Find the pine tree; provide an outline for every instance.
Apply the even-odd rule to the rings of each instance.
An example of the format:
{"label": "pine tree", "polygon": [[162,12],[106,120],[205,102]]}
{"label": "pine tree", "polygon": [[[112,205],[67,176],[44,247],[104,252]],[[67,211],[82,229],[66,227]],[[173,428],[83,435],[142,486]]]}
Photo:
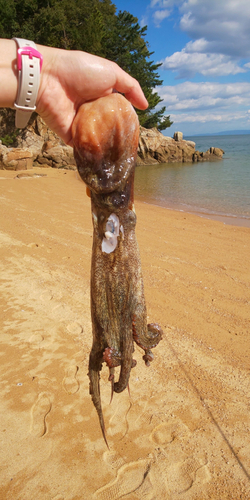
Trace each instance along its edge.
{"label": "pine tree", "polygon": [[155,109],[162,101],[155,88],[162,84],[157,71],[161,64],[156,64],[149,58],[154,54],[148,50],[148,44],[145,39],[147,27],[139,27],[138,19],[126,11],[116,14],[116,6],[109,0],[7,0],[0,0],[0,36],[8,38],[19,37],[33,40],[40,44],[72,50],[81,50],[105,57],[114,61],[132,76],[139,81],[149,103],[148,109],[144,111],[137,110],[140,124],[147,128],[157,127],[160,131],[168,127],[172,124],[169,116],[164,116],[165,107]]}
{"label": "pine tree", "polygon": [[157,71],[161,64],[156,64],[149,59],[154,53],[148,51],[148,44],[144,39],[147,27],[141,28],[138,23],[138,19],[126,11],[122,12],[120,11],[116,17],[114,23],[107,32],[106,39],[106,51],[105,56],[114,61],[132,76],[138,80],[148,101],[149,105],[148,109],[144,111],[137,110],[138,115],[141,125],[147,128],[157,127],[160,131],[172,125],[169,116],[164,116],[166,108],[164,106],[155,112],[155,108],[162,100],[154,88],[162,84]]}

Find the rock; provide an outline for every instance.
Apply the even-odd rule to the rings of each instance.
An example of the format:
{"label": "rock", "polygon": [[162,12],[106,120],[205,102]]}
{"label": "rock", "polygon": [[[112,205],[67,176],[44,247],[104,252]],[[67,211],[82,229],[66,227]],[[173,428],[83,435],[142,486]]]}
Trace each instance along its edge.
{"label": "rock", "polygon": [[195,153],[193,159],[194,162],[205,161],[217,161],[223,157],[224,152],[222,149],[213,147],[209,147],[211,148],[205,152],[203,152],[195,151]]}
{"label": "rock", "polygon": [[[75,161],[73,155],[73,148],[67,145],[52,131],[49,128],[39,115],[34,114],[26,128],[20,131],[15,140],[15,157],[11,157],[10,151],[14,148],[1,149],[5,146],[0,145],[0,168],[13,169],[11,170],[29,169],[33,166],[61,168],[72,169],[76,169]],[[8,119],[12,124],[13,116],[8,111],[0,113],[0,128],[3,134],[7,133],[11,134],[14,131],[8,125]],[[24,151],[23,156],[19,151]]]}
{"label": "rock", "polygon": [[138,149],[138,153],[137,164],[150,164],[164,162],[165,160],[165,154],[166,144],[170,138],[164,137],[156,128],[150,129],[146,129],[140,126],[140,132]]}
{"label": "rock", "polygon": [[192,143],[192,141],[186,141],[182,140],[179,144],[179,148],[180,146],[182,150],[182,162],[192,162],[193,160],[193,156],[195,152],[195,143]]}
{"label": "rock", "polygon": [[224,153],[225,152],[221,149],[216,147],[211,147],[210,150],[210,154],[212,154],[220,158],[222,158]]}
{"label": "rock", "polygon": [[194,141],[187,140],[186,142],[185,140],[186,143],[194,148],[195,148],[196,144]]}
{"label": "rock", "polygon": [[[32,168],[32,166],[70,169],[75,170],[76,166],[73,154],[73,149],[65,144],[54,132],[50,130],[40,116],[34,114],[26,128],[20,131],[15,140],[15,148],[9,148],[0,144],[0,169],[24,170]],[[192,162],[212,160],[217,160],[223,156],[224,152],[218,148],[212,148],[204,153],[195,150],[195,142],[183,140],[183,134],[180,132],[174,132],[174,138],[165,136],[155,128],[151,129],[146,129],[140,126],[140,133],[138,149],[137,164],[141,165],[178,162]],[[2,137],[7,134],[11,135],[16,130],[14,127],[14,111],[4,109],[0,111],[0,130]]]}
{"label": "rock", "polygon": [[195,143],[191,141],[183,141],[185,140],[176,141],[170,137],[166,137],[155,128],[151,129],[146,129],[140,126],[140,133],[138,151],[137,164],[150,164],[159,163],[182,162],[186,161],[191,162],[193,161],[193,156],[195,152]]}
{"label": "rock", "polygon": [[183,135],[182,133],[176,132],[173,136],[177,138],[166,137],[155,128],[151,129],[146,129],[140,126],[140,133],[138,150],[137,163],[138,165],[142,165],[158,163],[183,162],[213,161],[223,157],[224,151],[218,148],[211,148],[205,152],[200,152],[195,149],[196,144],[192,141],[186,141],[182,139]]}
{"label": "rock", "polygon": [[35,162],[41,166],[50,166],[54,168],[62,168],[75,169],[75,161],[73,155],[73,150],[70,146],[62,145],[55,145],[50,141],[45,143],[41,153],[38,156]]}
{"label": "rock", "polygon": [[183,133],[181,132],[175,132],[173,138],[175,141],[182,141],[183,139]]}
{"label": "rock", "polygon": [[29,179],[41,177],[47,177],[47,174],[35,173],[18,173],[20,174],[16,175],[15,179]]}
{"label": "rock", "polygon": [[208,150],[205,152],[200,153],[200,155],[202,159],[202,161],[208,161],[210,158],[210,150]]}
{"label": "rock", "polygon": [[32,168],[33,162],[33,156],[32,152],[28,149],[22,148],[8,148],[4,146],[0,146],[0,169],[17,170],[26,170]]}

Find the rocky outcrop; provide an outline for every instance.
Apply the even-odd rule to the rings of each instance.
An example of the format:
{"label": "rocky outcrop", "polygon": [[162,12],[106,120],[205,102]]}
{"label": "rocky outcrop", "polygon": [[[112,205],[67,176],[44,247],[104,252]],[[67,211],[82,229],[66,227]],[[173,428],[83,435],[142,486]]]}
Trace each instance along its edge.
{"label": "rocky outcrop", "polygon": [[138,164],[168,163],[173,162],[192,162],[195,151],[195,143],[189,141],[185,141],[180,138],[179,134],[177,140],[163,135],[156,128],[150,129],[146,129],[140,126],[140,134],[138,152]]}
{"label": "rocky outcrop", "polygon": [[[9,147],[2,145],[0,140],[0,169],[19,170],[24,170],[29,169],[33,166],[72,169],[76,169],[76,166],[73,154],[73,149],[65,144],[55,133],[50,130],[40,116],[34,115],[28,126],[15,137],[15,147]],[[195,150],[195,143],[192,141],[184,141],[182,132],[175,132],[174,138],[165,136],[156,129],[146,129],[140,126],[140,134],[138,150],[137,165],[143,165],[160,163],[181,162],[190,162],[205,161],[222,158],[224,152],[218,148],[212,148],[204,153]],[[8,120],[0,120],[0,132],[6,132],[11,133],[12,129],[7,127]],[[11,114],[10,121],[14,118]]]}
{"label": "rocky outcrop", "polygon": [[195,151],[195,153],[193,159],[194,162],[205,161],[211,161],[215,160],[222,159],[224,152],[222,149],[214,147],[210,147],[210,149],[205,152],[203,152]]}
{"label": "rocky outcrop", "polygon": [[73,154],[73,150],[70,146],[66,146],[66,145],[62,143],[60,144],[54,143],[51,141],[46,141],[43,146],[41,151],[35,160],[34,164],[41,167],[47,167],[49,166],[53,168],[61,168],[76,169],[76,166]]}
{"label": "rocky outcrop", "polygon": [[208,151],[204,152],[195,151],[195,142],[183,140],[183,134],[180,132],[175,132],[174,138],[166,137],[155,128],[151,129],[146,129],[140,126],[140,133],[137,163],[141,165],[160,163],[185,162],[192,162],[217,160],[223,156],[224,151],[218,148],[211,147]]}
{"label": "rocky outcrop", "polygon": [[17,170],[22,170],[31,169],[33,166],[33,158],[32,154],[29,149],[23,148],[9,148],[0,145],[0,169]]}
{"label": "rocky outcrop", "polygon": [[10,148],[0,144],[0,169],[5,169],[20,170],[32,168],[33,166],[59,168],[76,169],[75,161],[73,155],[73,149],[65,144],[55,133],[50,130],[40,116],[36,116],[29,124],[15,139],[15,148]]}

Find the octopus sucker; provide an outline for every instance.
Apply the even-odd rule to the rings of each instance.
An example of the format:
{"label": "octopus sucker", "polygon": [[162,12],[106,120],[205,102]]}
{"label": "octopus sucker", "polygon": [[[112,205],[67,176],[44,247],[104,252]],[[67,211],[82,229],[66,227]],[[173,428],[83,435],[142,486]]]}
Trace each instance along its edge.
{"label": "octopus sucker", "polygon": [[[93,240],[91,270],[91,309],[93,340],[89,361],[90,394],[98,415],[103,437],[108,446],[101,403],[100,386],[100,373],[103,362],[108,366],[111,385],[111,400],[113,392],[120,393],[128,386],[130,373],[136,363],[133,359],[134,341],[144,352],[143,359],[148,367],[153,359],[152,348],[156,347],[162,337],[162,331],[159,325],[155,323],[147,325],[147,315],[139,250],[135,234],[136,218],[134,207],[134,177],[139,134],[139,123],[134,108],[122,95],[115,93],[82,105],[79,109],[72,126],[72,132],[75,158],[80,176],[86,184],[91,200],[93,231]],[[115,369],[120,370],[118,380],[115,380]]]}

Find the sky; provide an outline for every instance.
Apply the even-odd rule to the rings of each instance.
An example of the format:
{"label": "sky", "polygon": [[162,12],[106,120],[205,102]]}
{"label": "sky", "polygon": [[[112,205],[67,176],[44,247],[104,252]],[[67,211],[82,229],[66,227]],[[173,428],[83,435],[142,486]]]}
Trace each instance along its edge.
{"label": "sky", "polygon": [[163,63],[157,71],[164,83],[156,89],[163,100],[161,105],[166,107],[166,115],[169,115],[174,124],[162,133],[172,136],[175,131],[182,131],[186,136],[215,133],[232,130],[250,130],[250,0],[111,0],[117,6],[117,12],[125,10],[136,16],[141,27],[147,25],[146,37],[150,51],[154,52],[150,59],[157,63]]}

